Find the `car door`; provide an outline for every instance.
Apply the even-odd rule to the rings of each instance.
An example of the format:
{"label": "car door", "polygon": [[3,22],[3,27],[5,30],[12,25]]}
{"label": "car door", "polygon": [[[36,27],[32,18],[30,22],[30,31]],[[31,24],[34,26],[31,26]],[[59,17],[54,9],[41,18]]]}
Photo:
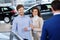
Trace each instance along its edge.
{"label": "car door", "polygon": [[53,15],[51,9],[50,11],[51,5],[49,4],[42,4],[41,7],[41,14],[44,20],[46,20],[52,17]]}
{"label": "car door", "polygon": [[0,9],[0,20],[3,20],[3,10],[1,6]]}

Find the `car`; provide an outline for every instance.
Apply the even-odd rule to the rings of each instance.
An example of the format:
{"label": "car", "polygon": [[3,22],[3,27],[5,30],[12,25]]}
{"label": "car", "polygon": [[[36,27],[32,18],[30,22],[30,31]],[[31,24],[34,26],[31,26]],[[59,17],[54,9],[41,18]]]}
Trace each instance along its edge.
{"label": "car", "polygon": [[34,5],[26,10],[25,11],[25,15],[27,15],[31,17],[32,15],[32,10],[35,6],[36,7],[40,10],[41,15],[44,20],[46,20],[52,17],[53,15],[53,14],[51,10],[51,4],[50,3],[48,4],[38,4]]}
{"label": "car", "polygon": [[16,13],[15,9],[13,7],[9,6],[0,6],[0,22],[2,19],[5,23],[9,23],[12,19],[12,18]]}

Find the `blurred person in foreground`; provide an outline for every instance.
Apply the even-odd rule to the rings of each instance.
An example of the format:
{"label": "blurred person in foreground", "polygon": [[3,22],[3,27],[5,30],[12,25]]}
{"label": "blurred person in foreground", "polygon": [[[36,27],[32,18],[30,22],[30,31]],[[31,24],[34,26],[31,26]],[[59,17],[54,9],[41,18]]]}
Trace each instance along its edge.
{"label": "blurred person in foreground", "polygon": [[54,16],[46,21],[45,21],[42,32],[41,40],[60,40],[60,1],[53,1],[51,4],[52,7],[51,8]]}
{"label": "blurred person in foreground", "polygon": [[32,37],[30,32],[31,30],[31,26],[29,26],[33,24],[32,23],[30,17],[29,17],[25,15],[24,14],[24,6],[22,5],[17,5],[17,7],[16,8],[19,15],[13,20],[12,31],[17,33],[19,36],[23,38],[23,40],[32,40]]}
{"label": "blurred person in foreground", "polygon": [[41,16],[40,11],[37,7],[34,7],[32,10],[32,19],[31,17],[33,26],[32,31],[34,40],[40,40],[42,28],[43,24],[43,20]]}

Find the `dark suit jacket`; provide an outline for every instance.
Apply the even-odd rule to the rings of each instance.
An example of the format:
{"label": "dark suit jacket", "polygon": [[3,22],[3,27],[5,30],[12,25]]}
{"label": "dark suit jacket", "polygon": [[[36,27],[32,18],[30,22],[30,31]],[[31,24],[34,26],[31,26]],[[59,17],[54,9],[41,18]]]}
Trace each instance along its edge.
{"label": "dark suit jacket", "polygon": [[45,21],[43,26],[42,33],[41,40],[60,40],[60,14],[58,15],[56,15],[49,19],[50,20]]}

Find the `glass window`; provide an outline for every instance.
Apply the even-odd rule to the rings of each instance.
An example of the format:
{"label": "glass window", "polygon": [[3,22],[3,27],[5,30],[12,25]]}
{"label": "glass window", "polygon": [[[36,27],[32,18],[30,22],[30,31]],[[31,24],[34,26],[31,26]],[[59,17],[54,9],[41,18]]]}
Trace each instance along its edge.
{"label": "glass window", "polygon": [[11,11],[12,9],[8,7],[5,7],[3,8],[4,12],[7,11]]}
{"label": "glass window", "polygon": [[4,8],[4,12],[6,10],[8,10],[8,8]]}
{"label": "glass window", "polygon": [[49,8],[51,8],[51,5],[45,5]]}
{"label": "glass window", "polygon": [[0,12],[2,12],[2,9],[0,7]]}
{"label": "glass window", "polygon": [[41,12],[47,12],[51,11],[51,5],[49,4],[43,4],[45,5],[41,5]]}
{"label": "glass window", "polygon": [[47,10],[48,9],[46,5],[41,5],[41,10]]}

